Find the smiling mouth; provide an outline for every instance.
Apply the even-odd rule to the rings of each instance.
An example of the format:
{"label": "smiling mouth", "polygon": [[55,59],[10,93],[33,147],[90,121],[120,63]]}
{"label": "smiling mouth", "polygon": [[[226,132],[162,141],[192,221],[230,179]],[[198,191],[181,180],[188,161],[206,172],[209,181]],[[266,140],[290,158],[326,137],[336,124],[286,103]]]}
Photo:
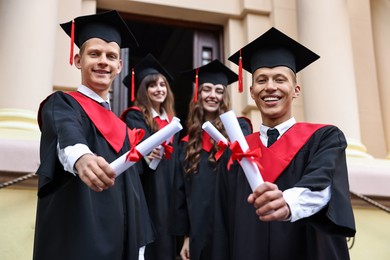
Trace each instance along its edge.
{"label": "smiling mouth", "polygon": [[263,101],[268,102],[272,102],[280,100],[280,98],[278,97],[265,97],[264,96]]}
{"label": "smiling mouth", "polygon": [[105,75],[103,74],[110,74],[110,72],[109,71],[95,70],[94,69],[94,73]]}

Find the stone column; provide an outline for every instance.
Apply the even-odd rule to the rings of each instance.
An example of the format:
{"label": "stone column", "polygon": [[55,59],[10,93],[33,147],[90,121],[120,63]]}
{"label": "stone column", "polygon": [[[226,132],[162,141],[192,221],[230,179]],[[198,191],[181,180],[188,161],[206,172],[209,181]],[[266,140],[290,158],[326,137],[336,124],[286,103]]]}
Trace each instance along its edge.
{"label": "stone column", "polygon": [[39,104],[52,90],[53,63],[55,56],[55,40],[57,21],[57,0],[24,1],[20,0],[0,0],[0,75],[2,92],[0,96],[0,146],[2,152],[0,158],[0,171],[17,172],[32,172],[37,169],[39,161],[39,142],[40,132],[38,128],[36,117]]}
{"label": "stone column", "polygon": [[390,104],[389,100],[390,94],[390,75],[389,71],[390,65],[390,52],[389,48],[390,38],[390,31],[389,27],[390,21],[390,1],[386,0],[375,0],[371,1],[373,30],[376,61],[380,96],[383,119],[387,150],[387,159],[390,159]]}
{"label": "stone column", "polygon": [[300,42],[321,56],[321,58],[305,69],[300,73],[304,102],[306,120],[313,122],[318,122],[335,124],[343,131],[347,138],[349,146],[347,152],[349,156],[366,157],[372,157],[365,152],[365,148],[361,142],[358,105],[352,53],[352,48],[349,27],[347,3],[346,0],[320,0],[316,1],[306,0],[297,0],[298,33]]}
{"label": "stone column", "polygon": [[42,98],[51,92],[52,88],[53,63],[55,55],[55,37],[57,22],[57,0],[24,1],[22,0],[0,0],[0,31],[1,37],[0,58],[0,75],[2,86],[2,95],[0,95],[0,108],[15,108],[36,111]]}

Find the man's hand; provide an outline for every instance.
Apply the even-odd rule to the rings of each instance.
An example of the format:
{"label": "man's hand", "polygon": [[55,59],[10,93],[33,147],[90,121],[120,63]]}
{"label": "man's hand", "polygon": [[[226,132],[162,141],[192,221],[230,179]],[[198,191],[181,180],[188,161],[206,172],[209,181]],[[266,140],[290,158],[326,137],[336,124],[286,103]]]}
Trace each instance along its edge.
{"label": "man's hand", "polygon": [[277,185],[272,183],[266,182],[256,188],[256,189],[248,198],[248,202],[254,206],[256,210],[256,214],[258,215],[260,220],[265,221],[283,221],[288,219],[290,215],[290,210],[288,205],[284,199],[282,191],[278,189]]}
{"label": "man's hand", "polygon": [[85,154],[77,160],[75,164],[75,168],[80,178],[88,187],[97,192],[100,192],[113,186],[115,182],[115,172],[104,158],[93,154]]}
{"label": "man's hand", "polygon": [[190,241],[189,237],[186,236],[184,240],[183,245],[181,250],[180,255],[182,259],[183,260],[190,260],[190,256],[189,243],[189,239]]}

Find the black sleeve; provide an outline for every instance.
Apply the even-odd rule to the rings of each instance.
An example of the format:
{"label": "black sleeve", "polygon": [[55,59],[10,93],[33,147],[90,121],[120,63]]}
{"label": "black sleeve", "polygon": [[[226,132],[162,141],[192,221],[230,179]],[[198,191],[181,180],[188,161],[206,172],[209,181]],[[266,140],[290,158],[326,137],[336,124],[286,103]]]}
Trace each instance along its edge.
{"label": "black sleeve", "polygon": [[239,117],[237,118],[241,129],[245,137],[246,135],[252,134],[253,130],[251,120],[245,117]]}

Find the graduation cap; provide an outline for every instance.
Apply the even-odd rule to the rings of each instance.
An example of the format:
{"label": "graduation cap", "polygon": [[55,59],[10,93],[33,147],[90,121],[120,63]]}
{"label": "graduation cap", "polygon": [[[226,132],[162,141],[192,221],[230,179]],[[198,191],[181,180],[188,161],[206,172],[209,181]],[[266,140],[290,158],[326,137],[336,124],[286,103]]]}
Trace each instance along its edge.
{"label": "graduation cap", "polygon": [[70,63],[72,66],[73,62],[73,49],[75,43],[80,48],[86,40],[93,38],[99,38],[107,42],[115,42],[122,48],[134,48],[138,47],[138,43],[129,28],[116,10],[113,10],[92,15],[80,16],[69,22],[61,24],[60,25],[65,32],[70,36],[71,40]]}
{"label": "graduation cap", "polygon": [[173,82],[173,78],[170,74],[160,63],[153,55],[149,53],[149,54],[144,57],[141,61],[134,66],[131,71],[122,81],[125,86],[131,88],[131,101],[134,101],[135,97],[135,93],[137,93],[139,85],[144,78],[149,75],[154,74],[160,74],[164,75],[169,82]]}
{"label": "graduation cap", "polygon": [[296,73],[298,72],[316,60],[320,57],[315,53],[275,28],[273,26],[272,28],[248,44],[227,59],[239,65],[239,84],[240,92],[242,92],[242,68],[251,73],[254,73],[258,68],[267,67],[271,68],[278,66],[284,66],[288,67]]}
{"label": "graduation cap", "polygon": [[197,99],[198,86],[204,84],[204,83],[221,84],[224,86],[226,86],[238,80],[238,75],[227,67],[222,63],[218,60],[213,60],[213,61],[205,65],[188,71],[182,72],[182,75],[192,80],[195,84],[195,88],[194,103]]}

